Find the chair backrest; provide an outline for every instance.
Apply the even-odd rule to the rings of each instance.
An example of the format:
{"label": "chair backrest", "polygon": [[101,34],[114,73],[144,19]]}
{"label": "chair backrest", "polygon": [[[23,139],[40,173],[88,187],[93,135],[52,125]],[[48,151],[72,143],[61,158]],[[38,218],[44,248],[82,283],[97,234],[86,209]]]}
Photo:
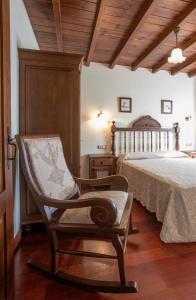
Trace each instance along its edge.
{"label": "chair backrest", "polygon": [[40,135],[27,136],[17,135],[16,138],[19,149],[21,162],[23,171],[29,187],[32,193],[34,199],[44,218],[51,219],[51,214],[52,210],[47,207],[41,207],[39,199],[40,195],[59,200],[71,199],[78,194],[78,187],[67,166],[64,156],[62,144],[59,136],[55,135],[44,135],[40,136]]}

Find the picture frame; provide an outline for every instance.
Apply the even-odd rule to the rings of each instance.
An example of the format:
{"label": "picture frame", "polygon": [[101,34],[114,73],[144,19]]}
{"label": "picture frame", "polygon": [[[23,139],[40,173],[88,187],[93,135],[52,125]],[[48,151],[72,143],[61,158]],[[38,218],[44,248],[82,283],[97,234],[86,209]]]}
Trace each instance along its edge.
{"label": "picture frame", "polygon": [[173,101],[171,100],[161,100],[161,114],[172,114],[173,112]]}
{"label": "picture frame", "polygon": [[129,113],[132,112],[132,98],[128,97],[119,97],[119,112]]}

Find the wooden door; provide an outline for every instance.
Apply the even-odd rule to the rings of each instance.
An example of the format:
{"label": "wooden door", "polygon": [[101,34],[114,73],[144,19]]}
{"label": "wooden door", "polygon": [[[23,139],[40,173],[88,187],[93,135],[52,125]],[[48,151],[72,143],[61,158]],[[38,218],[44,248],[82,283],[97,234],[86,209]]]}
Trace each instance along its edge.
{"label": "wooden door", "polygon": [[12,202],[11,171],[11,165],[8,165],[9,161],[7,159],[9,154],[7,144],[7,131],[10,126],[10,58],[9,25],[9,0],[2,0],[0,3],[0,57],[1,57],[0,62],[0,300],[9,299],[13,299],[12,291],[13,267],[13,244],[12,221],[13,217]]}

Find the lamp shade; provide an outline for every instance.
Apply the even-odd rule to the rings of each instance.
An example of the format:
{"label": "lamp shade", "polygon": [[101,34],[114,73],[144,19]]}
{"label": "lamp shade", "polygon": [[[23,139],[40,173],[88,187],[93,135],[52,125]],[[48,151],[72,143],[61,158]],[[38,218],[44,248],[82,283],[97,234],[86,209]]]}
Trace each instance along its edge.
{"label": "lamp shade", "polygon": [[175,64],[184,62],[186,59],[186,57],[184,57],[181,49],[180,48],[176,48],[172,50],[171,55],[172,56],[168,57],[168,62],[171,63]]}

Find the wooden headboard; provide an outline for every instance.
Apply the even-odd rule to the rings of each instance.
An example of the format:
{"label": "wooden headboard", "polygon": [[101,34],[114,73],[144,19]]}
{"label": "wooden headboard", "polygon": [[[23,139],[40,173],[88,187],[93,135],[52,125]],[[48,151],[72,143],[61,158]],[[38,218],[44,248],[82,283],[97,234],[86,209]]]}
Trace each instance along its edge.
{"label": "wooden headboard", "polygon": [[[112,141],[111,150],[113,155],[116,156],[116,134],[118,131],[121,135],[120,139],[123,144],[123,152],[126,153],[128,145],[134,153],[138,147],[140,152],[144,152],[146,149],[145,141],[146,142],[148,151],[152,152],[155,148],[157,152],[162,150],[163,138],[166,145],[166,150],[170,150],[170,144],[169,146],[170,141],[169,134],[172,133],[174,134],[175,144],[175,150],[179,150],[179,123],[174,123],[172,128],[162,128],[159,122],[148,115],[139,118],[133,122],[131,127],[116,127],[115,122],[116,121],[112,121],[111,131],[112,135]],[[136,135],[139,135],[139,138],[136,138]]]}

